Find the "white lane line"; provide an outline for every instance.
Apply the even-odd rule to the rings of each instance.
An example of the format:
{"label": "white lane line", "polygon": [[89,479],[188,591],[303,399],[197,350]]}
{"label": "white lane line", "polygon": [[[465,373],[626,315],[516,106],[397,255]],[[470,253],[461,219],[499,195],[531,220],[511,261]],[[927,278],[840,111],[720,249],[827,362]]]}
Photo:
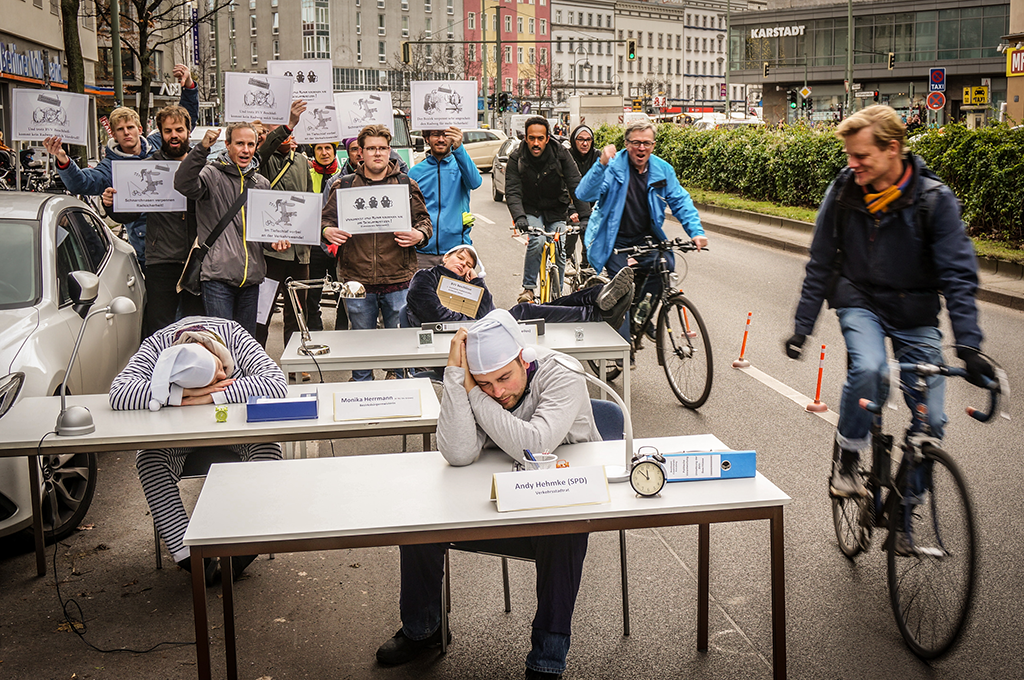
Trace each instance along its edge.
{"label": "white lane line", "polygon": [[479,214],[473,213],[475,219],[483,222],[490,225],[494,225],[495,222],[484,216]]}
{"label": "white lane line", "polygon": [[[773,390],[797,404],[806,412],[806,405],[813,403],[813,400],[778,380],[751,366],[746,368],[738,369]],[[812,413],[835,426],[838,424],[838,414],[830,409],[826,412]]]}

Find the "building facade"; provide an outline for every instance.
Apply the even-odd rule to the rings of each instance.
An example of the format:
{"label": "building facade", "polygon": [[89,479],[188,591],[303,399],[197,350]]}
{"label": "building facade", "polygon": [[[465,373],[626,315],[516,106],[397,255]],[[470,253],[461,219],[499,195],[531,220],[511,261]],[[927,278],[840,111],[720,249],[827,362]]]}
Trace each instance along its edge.
{"label": "building facade", "polygon": [[564,103],[568,96],[576,94],[587,95],[621,94],[621,84],[616,67],[616,59],[625,54],[625,45],[616,42],[615,23],[615,0],[557,0],[551,3],[553,52],[552,97],[556,105]]}

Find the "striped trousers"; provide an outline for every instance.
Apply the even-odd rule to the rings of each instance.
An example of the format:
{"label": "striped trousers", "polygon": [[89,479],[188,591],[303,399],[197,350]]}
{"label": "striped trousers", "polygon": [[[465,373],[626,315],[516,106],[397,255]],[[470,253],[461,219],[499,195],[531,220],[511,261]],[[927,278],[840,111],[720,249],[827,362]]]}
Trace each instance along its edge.
{"label": "striped trousers", "polygon": [[[138,474],[157,530],[175,561],[179,562],[189,556],[189,550],[182,542],[188,523],[188,517],[183,504],[178,486],[186,459],[197,447],[144,450],[138,452],[136,463]],[[226,447],[239,456],[242,461],[267,460],[280,460],[282,456],[281,447],[276,443],[257,443]]]}

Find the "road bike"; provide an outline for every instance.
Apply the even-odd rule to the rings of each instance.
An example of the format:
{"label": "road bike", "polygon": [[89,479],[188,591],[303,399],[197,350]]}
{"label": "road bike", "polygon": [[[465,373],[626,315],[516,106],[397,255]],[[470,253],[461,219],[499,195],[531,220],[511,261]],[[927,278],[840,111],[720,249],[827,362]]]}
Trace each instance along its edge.
{"label": "road bike", "polygon": [[[704,322],[696,307],[683,293],[679,285],[680,277],[669,267],[666,254],[673,251],[683,254],[699,249],[692,241],[679,238],[660,242],[649,238],[645,244],[613,250],[615,254],[627,254],[635,258],[653,252],[658,252],[653,269],[637,272],[634,282],[636,293],[630,311],[631,360],[637,350],[642,349],[644,336],[652,338],[656,344],[658,363],[663,368],[670,386],[677,399],[687,408],[696,409],[703,405],[709,396],[713,380],[713,356],[708,333]],[[649,299],[641,294],[650,276],[661,277],[661,296]],[[614,380],[622,370],[614,365],[608,368],[607,380]]]}
{"label": "road bike", "polygon": [[[534,303],[547,304],[560,297],[562,293],[562,284],[559,272],[558,261],[563,249],[562,239],[568,232],[549,231],[531,225],[522,230],[522,234],[528,237],[532,235],[546,238],[542,250]],[[513,238],[520,232],[513,226]]]}
{"label": "road bike", "polygon": [[[867,492],[863,497],[841,498],[830,492],[834,527],[840,550],[851,560],[870,547],[874,529],[888,529],[888,537],[881,547],[887,554],[887,578],[891,604],[900,633],[912,651],[923,659],[934,659],[946,653],[956,643],[970,613],[975,584],[977,559],[976,530],[973,505],[962,473],[950,455],[940,448],[940,441],[932,435],[927,413],[928,378],[935,375],[965,377],[965,369],[943,365],[899,363],[901,375],[913,375],[913,385],[900,384],[914,405],[912,422],[906,431],[897,470],[892,474],[893,436],[882,432],[882,405],[862,398],[860,406],[873,414],[871,430],[871,468],[860,470]],[[998,408],[999,384],[995,382],[988,386],[990,398],[987,412],[968,408],[967,413],[980,422],[987,422]],[[833,474],[841,462],[839,444],[833,444]],[[897,540],[898,532],[903,532],[904,540]]]}

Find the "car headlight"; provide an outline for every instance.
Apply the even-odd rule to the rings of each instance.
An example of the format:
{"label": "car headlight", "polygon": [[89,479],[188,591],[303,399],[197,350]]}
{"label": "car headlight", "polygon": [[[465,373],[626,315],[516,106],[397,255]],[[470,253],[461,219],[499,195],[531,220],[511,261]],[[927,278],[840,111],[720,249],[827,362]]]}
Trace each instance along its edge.
{"label": "car headlight", "polygon": [[21,388],[24,382],[25,373],[20,372],[16,372],[7,375],[0,379],[0,418],[6,413],[16,401]]}

